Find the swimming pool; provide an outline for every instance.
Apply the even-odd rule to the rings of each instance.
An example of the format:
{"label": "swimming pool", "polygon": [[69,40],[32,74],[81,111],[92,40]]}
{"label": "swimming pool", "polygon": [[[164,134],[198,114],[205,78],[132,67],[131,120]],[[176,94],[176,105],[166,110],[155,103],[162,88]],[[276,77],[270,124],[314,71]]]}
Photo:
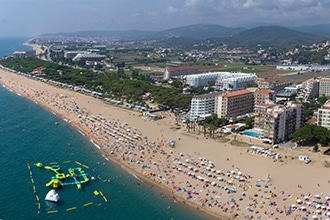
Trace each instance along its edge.
{"label": "swimming pool", "polygon": [[253,131],[243,131],[242,134],[245,135],[256,137],[261,137],[262,135],[263,134]]}

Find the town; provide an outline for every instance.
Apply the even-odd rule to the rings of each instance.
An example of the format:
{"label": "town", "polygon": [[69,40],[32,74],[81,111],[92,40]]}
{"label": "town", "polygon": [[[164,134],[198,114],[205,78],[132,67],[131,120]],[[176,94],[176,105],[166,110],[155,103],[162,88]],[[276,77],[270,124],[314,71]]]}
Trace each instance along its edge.
{"label": "town", "polygon": [[[92,95],[103,99],[109,103],[141,111],[145,117],[154,120],[161,119],[157,111],[168,110],[175,113],[177,122],[186,123],[188,132],[196,129],[196,125],[204,128],[204,136],[223,135],[237,133],[261,139],[273,146],[293,140],[298,143],[306,143],[310,141],[326,146],[330,140],[330,135],[326,135],[325,139],[314,137],[301,137],[297,131],[305,126],[320,126],[328,129],[330,125],[328,118],[330,111],[330,103],[326,101],[330,95],[330,81],[328,77],[330,66],[317,64],[304,64],[293,62],[291,58],[281,59],[270,56],[268,50],[251,51],[238,48],[229,48],[225,45],[215,49],[203,51],[195,49],[189,51],[168,47],[153,47],[153,42],[122,42],[105,38],[95,39],[72,37],[54,37],[31,39],[31,43],[41,45],[44,52],[38,55],[39,61],[33,60],[36,56],[35,51],[17,51],[13,55],[1,61],[2,69],[10,66],[12,70],[43,81]],[[116,78],[124,84],[120,89],[113,86],[106,87],[98,78]],[[314,44],[308,47],[310,51],[323,51],[328,48],[329,42],[319,44]],[[157,96],[149,85],[158,89],[175,89],[175,94],[166,90]],[[24,59],[30,59],[30,64],[23,69],[12,64],[18,61],[21,67]],[[86,80],[70,76],[67,72],[85,76]],[[50,68],[45,64],[39,64],[41,60],[58,66]],[[141,88],[138,92],[129,87],[128,81],[133,81],[133,87]],[[286,55],[300,52],[296,49],[287,51]],[[141,81],[147,82],[149,87],[136,83]],[[329,60],[329,54],[325,54],[324,61]],[[176,97],[181,97],[175,102],[171,101]],[[127,94],[122,90],[130,90]],[[307,46],[302,46],[305,51]]]}

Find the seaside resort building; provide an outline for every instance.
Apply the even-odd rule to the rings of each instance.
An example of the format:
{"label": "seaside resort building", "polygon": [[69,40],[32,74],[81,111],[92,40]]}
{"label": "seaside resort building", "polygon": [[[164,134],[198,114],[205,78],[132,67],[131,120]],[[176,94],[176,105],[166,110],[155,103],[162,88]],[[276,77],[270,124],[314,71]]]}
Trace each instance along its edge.
{"label": "seaside resort building", "polygon": [[221,90],[238,90],[243,89],[246,84],[254,82],[257,78],[258,77],[254,74],[250,73],[242,73],[220,72],[211,72],[209,73],[203,73],[191,75],[187,75],[184,77],[186,81],[186,85],[187,84],[191,87],[198,87],[207,86],[209,81],[210,82],[215,82],[215,86],[219,88]]}
{"label": "seaside resort building", "polygon": [[218,93],[218,94],[215,98],[215,112],[218,116],[219,118],[224,117],[230,118],[233,117],[242,116],[248,113],[252,113],[254,109],[254,96],[252,92],[247,90],[239,90],[237,91],[230,92],[224,93]]}
{"label": "seaside resort building", "polygon": [[85,54],[78,54],[71,60],[75,62],[78,61],[101,61],[106,59],[106,56],[104,55],[96,54],[92,53],[89,53]]}
{"label": "seaside resort building", "polygon": [[208,82],[215,82],[217,78],[218,80],[219,74],[218,72],[213,72],[215,73],[203,73],[192,75],[188,75],[184,76],[185,80],[185,84],[187,84],[191,87],[203,87],[208,85]]}
{"label": "seaside resort building", "polygon": [[191,108],[190,115],[190,119],[204,118],[210,116],[213,112],[214,114],[215,98],[216,93],[211,93],[213,94],[206,94],[194,96],[191,101]]}
{"label": "seaside resort building", "polygon": [[176,78],[181,77],[187,75],[192,75],[200,73],[198,69],[191,66],[183,66],[181,67],[174,67],[170,68],[166,67],[164,73],[163,79],[166,80],[173,78]]}
{"label": "seaside resort building", "polygon": [[255,106],[255,113],[254,111],[255,118],[254,125],[254,129],[258,130],[262,133],[263,137],[272,140],[272,143],[275,144],[287,141],[291,139],[292,135],[295,131],[303,126],[303,112],[304,110],[302,105],[298,104],[294,104],[289,103],[285,106],[283,105],[265,104],[260,104]]}
{"label": "seaside resort building", "polygon": [[250,73],[238,73],[222,72],[219,76],[215,82],[215,87],[219,89],[220,90],[226,90],[230,91],[231,90],[233,91],[240,90],[244,89],[245,85],[246,85],[249,83],[254,83],[257,78],[258,77],[254,74]]}
{"label": "seaside resort building", "polygon": [[36,51],[34,50],[25,50],[23,51],[15,51],[13,54],[13,58],[25,58],[32,57],[36,56]]}
{"label": "seaside resort building", "polygon": [[318,125],[326,128],[330,129],[330,101],[327,101],[322,107],[318,109],[317,122]]}

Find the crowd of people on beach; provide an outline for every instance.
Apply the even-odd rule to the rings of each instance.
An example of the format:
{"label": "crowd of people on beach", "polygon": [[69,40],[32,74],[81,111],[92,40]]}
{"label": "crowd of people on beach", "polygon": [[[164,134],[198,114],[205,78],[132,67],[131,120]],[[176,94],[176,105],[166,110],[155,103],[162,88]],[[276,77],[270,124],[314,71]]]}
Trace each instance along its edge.
{"label": "crowd of people on beach", "polygon": [[[175,201],[180,200],[193,205],[197,208],[230,218],[251,219],[309,219],[313,218],[324,219],[330,219],[330,195],[322,192],[315,195],[304,191],[299,195],[293,195],[276,187],[272,182],[271,173],[261,179],[255,179],[253,175],[232,164],[230,169],[224,169],[220,164],[231,164],[230,157],[225,161],[212,161],[197,152],[186,154],[178,152],[176,148],[170,145],[171,139],[162,134],[158,137],[145,135],[138,128],[131,126],[128,122],[120,121],[114,114],[112,119],[97,112],[91,112],[88,106],[81,106],[78,98],[70,93],[52,93],[46,90],[37,89],[20,84],[14,80],[1,79],[9,88],[26,97],[49,108],[74,125],[86,135],[92,139],[106,157],[115,160],[157,183],[172,190],[169,196]],[[144,120],[149,120],[137,113],[134,117],[140,117]],[[184,140],[178,139],[179,144],[184,145]]]}

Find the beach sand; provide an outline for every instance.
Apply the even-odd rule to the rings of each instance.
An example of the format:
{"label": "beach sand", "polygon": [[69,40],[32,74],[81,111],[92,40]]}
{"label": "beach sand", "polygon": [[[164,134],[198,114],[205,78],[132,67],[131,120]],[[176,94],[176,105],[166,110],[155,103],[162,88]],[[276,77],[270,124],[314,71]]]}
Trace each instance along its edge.
{"label": "beach sand", "polygon": [[[143,117],[141,112],[130,110],[117,106],[111,105],[97,98],[57,87],[10,72],[0,69],[0,83],[16,93],[28,98],[45,107],[73,125],[88,137],[100,148],[100,152],[111,160],[126,167],[130,172],[134,172],[137,177],[149,183],[167,189],[167,196],[173,197],[173,202],[184,203],[220,219],[278,219],[291,219],[315,215],[325,220],[330,207],[327,202],[330,198],[329,188],[330,184],[329,169],[323,165],[327,158],[319,153],[312,153],[308,148],[284,149],[273,149],[284,157],[280,160],[275,161],[269,157],[247,153],[247,147],[232,146],[230,142],[222,143],[215,140],[187,132],[184,124],[177,125],[172,114],[166,112],[162,113],[163,119],[156,121],[152,121]],[[236,139],[252,144],[261,144],[260,140],[238,135]],[[308,165],[297,159],[300,154],[308,155],[313,161]],[[170,140],[176,140],[176,145],[173,149],[169,144]]]}
{"label": "beach sand", "polygon": [[30,42],[25,42],[24,44],[25,46],[29,46],[33,48],[32,49],[36,51],[36,55],[41,55],[39,54],[45,53],[45,52],[47,49],[47,47],[36,44],[28,43]]}

